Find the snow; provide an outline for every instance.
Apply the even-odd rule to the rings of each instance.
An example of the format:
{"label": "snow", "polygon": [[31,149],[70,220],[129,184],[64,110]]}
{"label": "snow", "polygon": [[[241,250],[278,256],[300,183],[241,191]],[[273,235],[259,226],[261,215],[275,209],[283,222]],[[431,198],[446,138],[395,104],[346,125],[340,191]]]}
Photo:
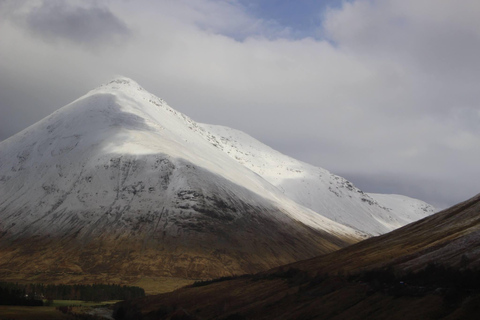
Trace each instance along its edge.
{"label": "snow", "polygon": [[[325,170],[293,159],[274,150],[242,132],[224,127],[200,124],[175,110],[128,78],[119,78],[94,90],[12,137],[0,143],[0,209],[2,227],[12,233],[65,233],[79,229],[87,236],[96,230],[94,226],[114,224],[119,230],[131,228],[136,219],[162,219],[162,210],[170,210],[186,221],[195,223],[195,206],[199,199],[208,199],[207,195],[214,195],[227,204],[234,200],[259,208],[275,208],[279,214],[274,218],[288,223],[290,218],[301,222],[313,228],[335,234],[355,238],[363,234],[374,235],[384,233],[434,212],[431,207],[416,200],[404,197],[365,194],[344,179]],[[180,233],[178,224],[167,222],[165,227],[171,234]]]}
{"label": "snow", "polygon": [[377,201],[387,208],[389,208],[392,213],[396,218],[401,226],[405,225],[414,221],[422,219],[436,212],[434,207],[421,200],[411,198],[403,195],[391,194],[385,194],[369,193],[370,196]]}

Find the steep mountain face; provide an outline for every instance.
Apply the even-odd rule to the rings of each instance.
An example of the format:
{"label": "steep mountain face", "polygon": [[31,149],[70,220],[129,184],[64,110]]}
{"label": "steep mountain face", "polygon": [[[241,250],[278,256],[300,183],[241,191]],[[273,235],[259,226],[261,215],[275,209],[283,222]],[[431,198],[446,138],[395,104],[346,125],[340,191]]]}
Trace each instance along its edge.
{"label": "steep mountain face", "polygon": [[14,270],[100,273],[104,272],[135,273],[195,278],[252,272],[334,250],[359,240],[360,232],[332,221],[294,202],[252,171],[233,160],[198,133],[201,129],[189,118],[175,111],[128,79],[118,79],[95,90],[0,144],[0,225],[1,245],[0,266],[6,272]]}
{"label": "steep mountain face", "polygon": [[370,195],[364,193],[342,178],[280,154],[241,132],[226,128],[199,124],[171,108],[162,100],[150,94],[130,79],[120,78],[96,89],[0,144],[0,271],[6,274],[16,271],[30,273],[54,272],[61,273],[96,273],[158,275],[195,278],[254,272],[333,251],[358,241],[368,235],[380,234],[432,212],[427,205],[406,215],[400,215],[398,203],[388,202],[389,207]]}
{"label": "steep mountain face", "polygon": [[384,235],[372,238],[326,255],[280,267],[259,274],[240,277],[227,281],[218,281],[181,289],[171,293],[149,297],[117,306],[125,315],[129,311],[143,314],[143,319],[167,319],[174,315],[188,314],[189,319],[288,319],[476,319],[480,311],[480,194],[471,199],[438,213]]}

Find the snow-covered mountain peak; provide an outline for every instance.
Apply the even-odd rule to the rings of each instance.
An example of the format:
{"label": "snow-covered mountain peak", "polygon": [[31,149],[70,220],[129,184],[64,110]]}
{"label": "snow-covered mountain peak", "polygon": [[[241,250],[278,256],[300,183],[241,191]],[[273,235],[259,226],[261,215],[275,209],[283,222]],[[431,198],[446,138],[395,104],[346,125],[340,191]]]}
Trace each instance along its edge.
{"label": "snow-covered mountain peak", "polygon": [[[195,123],[190,118],[168,106],[165,101],[149,93],[134,81],[125,77],[119,77],[92,90],[68,105],[58,110],[38,123],[20,133],[22,142],[28,136],[41,139],[48,136],[50,140],[72,135],[83,141],[87,145],[97,146],[101,144],[111,151],[115,149],[119,152],[136,153],[136,152],[145,153],[146,149],[155,145],[155,139],[148,141],[148,135],[154,134],[158,136],[171,138],[179,142],[188,141],[187,137],[180,136],[188,135]],[[137,141],[137,148],[130,148],[133,141]],[[127,148],[117,149],[123,145],[131,145]],[[151,152],[159,152],[154,147]],[[16,140],[20,140],[17,135]]]}
{"label": "snow-covered mountain peak", "polygon": [[[141,162],[143,167],[153,161],[152,168],[158,168],[160,163],[170,163],[175,167],[186,167],[190,173],[169,183],[170,189],[179,191],[192,190],[191,180],[204,180],[204,185],[196,181],[194,188],[208,194],[205,185],[220,183],[219,179],[232,185],[237,197],[245,193],[243,200],[247,203],[254,201],[250,193],[257,194],[259,203],[279,206],[293,219],[300,221],[313,228],[357,236],[355,231],[316,214],[290,199],[267,181],[246,167],[230,158],[227,154],[212,144],[209,138],[214,137],[185,115],[171,108],[162,100],[142,89],[131,80],[120,78],[99,87],[1,144],[0,148],[10,151],[1,154],[0,170],[5,180],[17,176],[19,187],[41,190],[47,184],[47,189],[60,191],[64,188],[72,188],[71,181],[76,181],[77,178],[58,180],[58,176],[64,176],[57,170],[83,175],[85,170],[90,170],[89,176],[100,176],[94,171],[98,168],[110,168],[112,163],[116,166],[127,158],[129,164]],[[143,186],[150,177],[144,176],[148,171],[139,174],[137,183]],[[44,176],[43,180],[24,184],[33,175]],[[79,207],[78,203],[69,205],[64,199],[62,203],[67,207]],[[34,207],[36,197],[30,197],[27,201]],[[100,188],[105,188],[105,181],[98,181]],[[45,198],[41,191],[38,195],[38,199]],[[65,186],[57,185],[64,180]]]}
{"label": "snow-covered mountain peak", "polygon": [[[57,170],[91,170],[102,166],[106,168],[124,158],[129,158],[129,163],[137,162],[166,161],[174,166],[195,166],[195,170],[188,170],[197,179],[204,180],[205,173],[212,174],[247,191],[235,190],[239,194],[251,192],[271,203],[275,203],[291,217],[311,227],[338,233],[356,234],[350,228],[372,235],[384,233],[409,222],[415,214],[404,219],[401,213],[386,207],[382,202],[361,191],[348,181],[321,168],[315,167],[284,155],[242,132],[225,127],[200,124],[170,107],[166,102],[143,89],[134,81],[125,77],[119,77],[93,90],[34,125],[0,144],[0,149],[9,151],[0,155],[0,178],[4,180],[14,178],[21,182],[16,172],[23,172],[25,181],[29,179],[29,174],[44,176],[53,181],[64,174]],[[170,183],[172,190],[183,190],[190,176],[181,176],[174,183]],[[194,187],[208,193],[203,185],[199,184]],[[32,188],[39,183],[46,185],[45,180],[28,185]],[[388,203],[394,206],[399,201]]]}
{"label": "snow-covered mountain peak", "polygon": [[[257,271],[332,251],[359,240],[362,232],[335,222],[295,202],[258,174],[236,161],[212,142],[217,138],[186,116],[169,107],[164,101],[142,89],[134,82],[121,77],[95,89],[14,136],[0,143],[0,270],[6,254],[1,253],[2,239],[32,246],[29,239],[54,239],[55,252],[76,252],[74,269],[99,267],[103,272],[110,273],[112,269],[125,268],[125,272],[147,272],[158,275],[193,276],[215,276]],[[55,267],[65,254],[46,258],[43,251],[38,253],[32,266],[44,265],[44,271]],[[103,251],[107,248],[113,252],[111,257],[106,257]],[[94,261],[85,262],[85,257]]]}
{"label": "snow-covered mountain peak", "polygon": [[142,87],[135,81],[130,78],[123,76],[118,76],[116,77],[111,79],[110,81],[99,86],[97,89],[102,88],[110,88],[116,90],[120,89],[121,88],[128,88],[128,87],[141,91],[146,90]]}

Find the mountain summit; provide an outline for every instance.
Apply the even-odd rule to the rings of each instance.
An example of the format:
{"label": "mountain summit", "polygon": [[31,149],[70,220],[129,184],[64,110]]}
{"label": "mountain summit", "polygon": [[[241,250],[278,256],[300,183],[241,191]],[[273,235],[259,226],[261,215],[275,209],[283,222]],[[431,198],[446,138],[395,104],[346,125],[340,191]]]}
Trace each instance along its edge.
{"label": "mountain summit", "polygon": [[[211,277],[257,271],[330,252],[355,242],[366,236],[380,234],[432,213],[433,209],[425,203],[408,198],[390,202],[362,192],[343,178],[280,154],[243,133],[229,128],[199,124],[168,106],[165,102],[146,91],[129,78],[118,78],[92,91],[0,144],[0,273],[6,274],[14,270],[25,274],[50,273],[163,275],[187,278]],[[409,206],[409,215],[403,214]]]}

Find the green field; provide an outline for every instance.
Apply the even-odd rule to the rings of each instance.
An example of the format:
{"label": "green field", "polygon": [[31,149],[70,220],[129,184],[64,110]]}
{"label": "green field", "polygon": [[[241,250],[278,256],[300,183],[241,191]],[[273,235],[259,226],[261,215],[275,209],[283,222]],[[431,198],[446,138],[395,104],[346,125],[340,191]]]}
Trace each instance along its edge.
{"label": "green field", "polygon": [[[53,302],[52,307],[69,306],[74,306],[91,307],[103,305],[113,304],[120,301],[121,300],[117,300],[98,302],[88,302],[80,300],[53,300]],[[46,300],[44,300],[45,304]]]}
{"label": "green field", "polygon": [[[79,307],[75,312],[81,312],[80,309],[116,303],[118,300],[113,301],[93,302],[87,302],[80,300],[54,300],[51,306],[32,307],[26,306],[0,306],[0,320],[17,320],[21,319],[30,320],[74,320],[73,316],[64,314],[55,308],[69,305]],[[195,280],[167,277],[147,277],[143,278],[135,278],[124,282],[116,278],[117,282],[129,285],[139,286],[145,289],[147,295],[162,293],[172,291],[186,285],[192,284]],[[31,279],[27,278],[22,279],[18,278],[10,279],[5,280],[24,284],[41,282],[35,278]],[[74,281],[64,281],[68,283],[77,283]],[[63,281],[58,281],[59,285]]]}
{"label": "green field", "polygon": [[23,320],[71,320],[75,319],[73,316],[65,314],[56,309],[56,307],[69,306],[73,306],[86,308],[117,303],[118,300],[113,301],[93,302],[87,302],[79,300],[54,300],[52,306],[40,306],[36,307],[24,306],[0,306],[0,320],[13,319],[18,320],[22,319]]}

